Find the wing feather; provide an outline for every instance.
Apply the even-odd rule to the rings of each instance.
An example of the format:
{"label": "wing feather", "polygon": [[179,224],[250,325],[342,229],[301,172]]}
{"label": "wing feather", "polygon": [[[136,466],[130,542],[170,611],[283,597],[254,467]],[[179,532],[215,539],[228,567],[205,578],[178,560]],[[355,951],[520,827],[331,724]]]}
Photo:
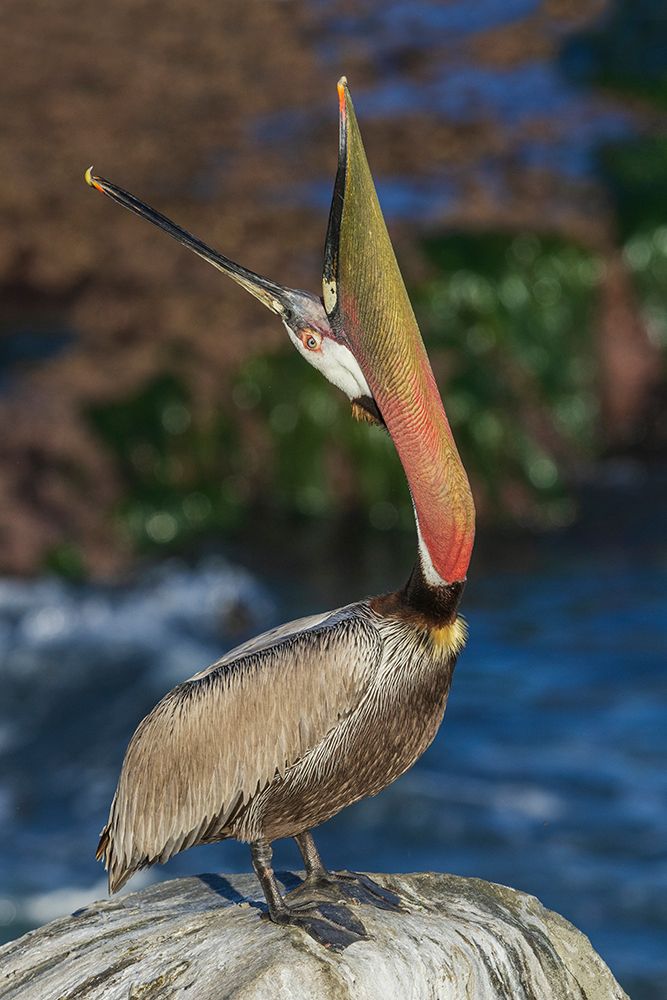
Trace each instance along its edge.
{"label": "wing feather", "polygon": [[138,727],[129,744],[107,826],[102,833],[97,855],[105,860],[112,892],[121,886],[134,871],[158,861],[162,862],[193,844],[217,839],[237,810],[316,745],[346,715],[356,708],[380,660],[381,642],[366,604],[355,604],[337,611],[292,622],[245,643],[168,693]]}

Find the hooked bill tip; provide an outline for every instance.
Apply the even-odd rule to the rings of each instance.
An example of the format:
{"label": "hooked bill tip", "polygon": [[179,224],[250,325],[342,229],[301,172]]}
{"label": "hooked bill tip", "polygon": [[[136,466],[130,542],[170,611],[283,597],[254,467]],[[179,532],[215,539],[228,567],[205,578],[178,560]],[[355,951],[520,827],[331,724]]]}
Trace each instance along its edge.
{"label": "hooked bill tip", "polygon": [[92,165],[85,171],[85,175],[84,175],[86,183],[91,187],[103,192],[102,186],[98,183],[97,178],[92,174],[93,168]]}

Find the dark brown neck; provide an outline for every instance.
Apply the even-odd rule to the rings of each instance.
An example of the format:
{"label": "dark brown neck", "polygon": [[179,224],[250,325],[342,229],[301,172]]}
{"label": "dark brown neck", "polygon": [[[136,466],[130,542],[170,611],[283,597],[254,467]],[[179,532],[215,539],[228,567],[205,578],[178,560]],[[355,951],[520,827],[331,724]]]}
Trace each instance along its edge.
{"label": "dark brown neck", "polygon": [[379,614],[407,619],[428,628],[439,628],[455,621],[459,604],[465,585],[465,580],[439,586],[431,586],[425,579],[419,562],[417,562],[406,585],[402,590],[373,599],[371,605]]}

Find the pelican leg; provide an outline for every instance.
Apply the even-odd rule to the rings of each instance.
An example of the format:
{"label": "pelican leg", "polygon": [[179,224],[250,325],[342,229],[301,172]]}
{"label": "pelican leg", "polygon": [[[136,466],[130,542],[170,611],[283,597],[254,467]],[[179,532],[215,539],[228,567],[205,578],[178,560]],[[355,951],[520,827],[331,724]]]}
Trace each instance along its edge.
{"label": "pelican leg", "polygon": [[279,923],[285,922],[284,917],[289,911],[280,892],[271,863],[272,857],[272,848],[268,841],[258,841],[251,843],[251,853],[253,866],[265,896],[270,917],[274,922]]}
{"label": "pelican leg", "polygon": [[296,835],[295,839],[303,859],[307,879],[311,881],[321,879],[326,880],[330,874],[324,865],[316,846],[311,832],[306,830],[303,834]]}
{"label": "pelican leg", "polygon": [[253,866],[265,896],[268,908],[268,916],[274,923],[299,927],[321,944],[334,951],[342,951],[351,944],[367,938],[364,926],[346,907],[327,901],[319,901],[304,897],[297,905],[288,904],[281,895],[271,863],[272,851],[270,843],[264,839],[250,844]]}
{"label": "pelican leg", "polygon": [[322,893],[329,896],[333,893],[358,903],[367,903],[381,909],[400,910],[400,897],[391,891],[383,888],[367,876],[348,871],[330,872],[323,863],[317,849],[311,831],[294,836],[302,856],[306,875],[304,886],[290,893],[290,899],[298,898],[303,889],[319,888]]}

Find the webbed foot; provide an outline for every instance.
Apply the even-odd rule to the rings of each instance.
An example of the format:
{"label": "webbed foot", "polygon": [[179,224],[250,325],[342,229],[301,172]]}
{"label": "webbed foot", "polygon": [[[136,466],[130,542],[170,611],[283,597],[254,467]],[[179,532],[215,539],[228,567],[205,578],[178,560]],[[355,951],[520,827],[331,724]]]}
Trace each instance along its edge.
{"label": "webbed foot", "polygon": [[353,943],[368,939],[365,927],[346,907],[332,902],[324,901],[315,903],[310,901],[301,906],[290,905],[274,914],[264,913],[262,917],[279,924],[299,927],[320,944],[333,951],[340,952]]}
{"label": "webbed foot", "polygon": [[395,893],[382,887],[365,875],[347,871],[335,872],[321,871],[309,875],[301,885],[289,893],[288,898],[291,903],[298,903],[304,900],[330,900],[335,903],[344,900],[357,904],[368,904],[380,909],[400,912],[400,897]]}

